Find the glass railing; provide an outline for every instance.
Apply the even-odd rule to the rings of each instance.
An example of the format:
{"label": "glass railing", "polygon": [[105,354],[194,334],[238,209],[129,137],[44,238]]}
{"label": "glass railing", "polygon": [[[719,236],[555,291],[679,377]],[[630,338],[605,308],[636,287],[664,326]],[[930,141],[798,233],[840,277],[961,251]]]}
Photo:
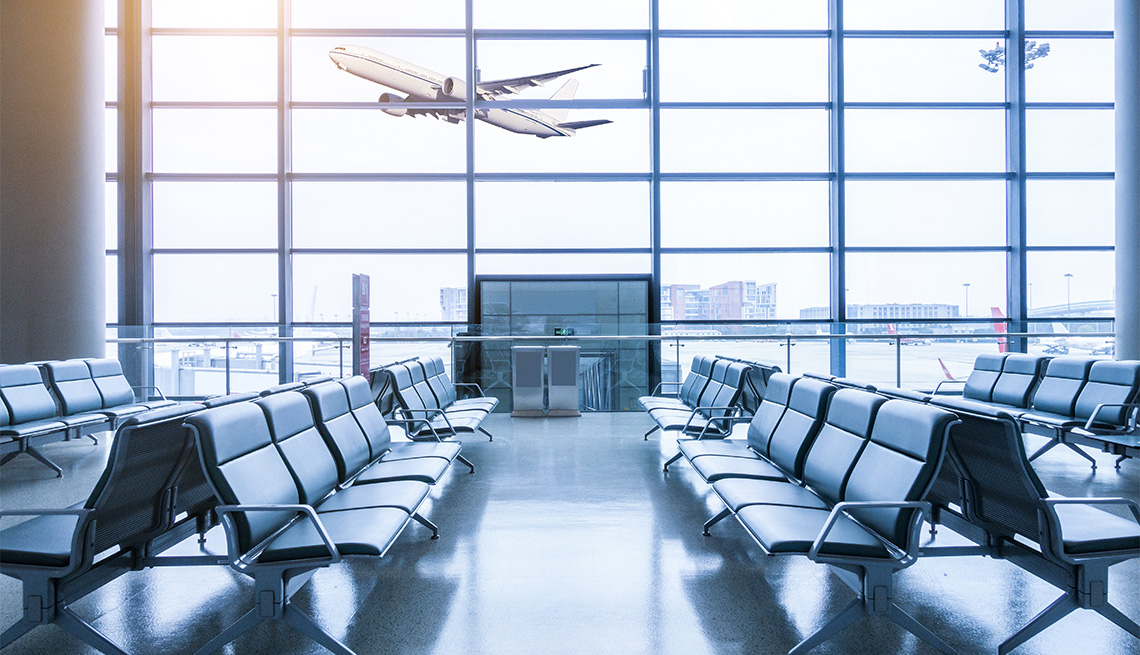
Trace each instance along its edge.
{"label": "glass railing", "polygon": [[[441,357],[453,380],[478,383],[487,394],[499,398],[502,409],[510,410],[512,345],[576,345],[582,348],[580,371],[583,411],[622,411],[639,409],[636,400],[659,383],[683,381],[695,355],[716,355],[776,365],[789,374],[829,373],[872,384],[928,389],[947,379],[966,379],[978,354],[1020,350],[1039,355],[1112,358],[1113,332],[1096,331],[1003,333],[988,323],[921,324],[907,329],[889,324],[736,324],[653,326],[652,334],[631,334],[630,326],[612,325],[575,329],[560,335],[487,334],[464,325],[423,325],[374,327],[371,336],[371,367],[418,357]],[[108,330],[108,355],[120,358],[129,376],[134,370],[141,384],[155,384],[169,397],[191,399],[243,391],[258,391],[283,382],[351,374],[353,365],[351,333],[345,326],[295,328],[293,337],[276,336],[266,327],[207,327],[158,328],[155,335],[142,337],[125,328]]]}

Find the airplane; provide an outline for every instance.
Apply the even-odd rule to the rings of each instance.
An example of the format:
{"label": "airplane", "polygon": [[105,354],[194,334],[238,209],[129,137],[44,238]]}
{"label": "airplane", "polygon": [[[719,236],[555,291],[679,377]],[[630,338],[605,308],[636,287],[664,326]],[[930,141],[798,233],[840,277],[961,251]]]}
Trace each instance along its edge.
{"label": "airplane", "polygon": [[1114,355],[1114,341],[1106,338],[1101,338],[1070,336],[1070,331],[1061,324],[1056,322],[1052,324],[1054,334],[1059,336],[1042,338],[1038,342],[1045,346],[1044,354],[1068,354],[1071,349],[1087,350],[1093,355]]}
{"label": "airplane", "polygon": [[[394,106],[402,102],[466,101],[467,86],[460,78],[445,76],[362,46],[340,45],[329,51],[330,58],[339,69],[408,95],[384,92],[379,97],[382,111],[393,116],[429,116],[452,123],[458,123],[465,119],[466,110],[462,108],[423,109]],[[481,107],[476,110],[476,118],[514,133],[533,135],[543,139],[555,136],[573,136],[578,129],[611,123],[608,119],[566,121],[568,108],[537,110],[517,108],[493,109]],[[494,100],[498,97],[517,93],[524,88],[540,86],[551,80],[599,65],[592,64],[550,73],[477,83],[474,92],[477,100]],[[550,99],[558,101],[570,100],[576,92],[579,81],[571,77]]]}
{"label": "airplane", "polygon": [[[906,346],[911,345],[919,346],[932,345],[933,341],[932,339],[918,338],[904,337],[899,339],[902,345]],[[895,324],[887,324],[887,333],[892,337],[898,337],[897,328]],[[890,340],[893,344],[894,339]]]}

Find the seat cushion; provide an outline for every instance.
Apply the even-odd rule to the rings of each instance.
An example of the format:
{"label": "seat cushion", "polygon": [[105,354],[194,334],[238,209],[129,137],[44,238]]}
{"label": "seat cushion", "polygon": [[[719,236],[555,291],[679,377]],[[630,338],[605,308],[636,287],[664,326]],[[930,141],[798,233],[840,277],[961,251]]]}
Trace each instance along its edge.
{"label": "seat cushion", "polygon": [[0,435],[18,438],[22,438],[51,433],[66,429],[67,425],[61,421],[56,419],[45,419],[0,427]]}
{"label": "seat cushion", "polygon": [[343,489],[337,492],[320,504],[317,509],[321,513],[376,507],[392,507],[401,509],[409,514],[414,513],[430,491],[430,484],[418,481],[390,481],[392,482],[364,484]]}
{"label": "seat cushion", "polygon": [[458,443],[448,442],[444,443],[434,442],[406,442],[392,444],[392,449],[381,457],[381,461],[394,461],[425,457],[438,457],[453,461],[460,453],[461,447]]}
{"label": "seat cushion", "polygon": [[56,419],[70,427],[97,425],[110,421],[109,417],[103,414],[79,414],[77,415],[70,415],[58,417]]}
{"label": "seat cushion", "polygon": [[[821,531],[829,514],[829,510],[781,505],[748,505],[735,514],[739,521],[768,552],[774,554],[796,553],[806,554]],[[891,556],[881,542],[866,530],[845,516],[840,516],[820,550],[821,554],[840,555],[876,559],[887,559]]]}
{"label": "seat cushion", "polygon": [[122,405],[101,409],[99,412],[116,419],[133,415],[151,409],[147,406],[142,404],[131,404],[129,405]]}
{"label": "seat cushion", "polygon": [[[400,533],[410,515],[402,509],[383,507],[329,512],[320,515],[320,519],[341,555],[382,555]],[[306,518],[288,529],[268,546],[258,559],[262,562],[271,562],[327,556],[328,550],[324,545],[312,521]]]}
{"label": "seat cushion", "polygon": [[1090,554],[1111,551],[1140,549],[1140,527],[1134,521],[1122,518],[1093,506],[1081,505],[1060,504],[1054,506],[1061,525],[1063,546],[1066,553],[1072,555]]}
{"label": "seat cushion", "polygon": [[744,507],[755,504],[787,505],[820,509],[828,509],[828,505],[806,489],[786,481],[747,479],[723,479],[714,484],[713,488],[728,508],[735,512]]}
{"label": "seat cushion", "polygon": [[489,413],[497,406],[498,400],[494,398],[476,397],[474,398],[458,399],[448,405],[446,409],[466,409],[473,408],[482,409]]}
{"label": "seat cushion", "polygon": [[787,479],[781,471],[769,462],[759,459],[749,459],[738,457],[710,455],[696,458],[692,461],[693,466],[706,481],[711,483],[727,478],[746,478],[783,481]]}
{"label": "seat cushion", "polygon": [[656,409],[662,409],[683,410],[689,407],[684,402],[677,398],[666,396],[646,396],[638,399],[638,402],[645,411],[650,412]]}
{"label": "seat cushion", "polygon": [[688,459],[708,455],[713,455],[754,459],[759,459],[757,453],[749,448],[747,441],[730,439],[720,440],[705,440],[680,440],[680,450]]}
{"label": "seat cushion", "polygon": [[0,534],[0,560],[7,564],[18,564],[51,567],[65,567],[69,565],[71,544],[78,517],[73,515],[53,515],[36,517],[5,529]]}
{"label": "seat cushion", "polygon": [[355,479],[354,485],[403,480],[411,480],[434,484],[444,475],[451,463],[448,459],[436,457],[419,458],[386,462],[380,461],[365,469],[361,475]]}

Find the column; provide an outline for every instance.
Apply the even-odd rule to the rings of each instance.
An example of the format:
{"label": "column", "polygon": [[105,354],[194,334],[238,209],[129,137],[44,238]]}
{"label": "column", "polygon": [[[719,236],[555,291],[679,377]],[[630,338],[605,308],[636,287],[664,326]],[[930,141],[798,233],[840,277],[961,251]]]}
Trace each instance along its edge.
{"label": "column", "polygon": [[102,356],[105,351],[105,284],[104,3],[85,0],[5,0],[0,6],[0,238],[0,362],[15,363],[44,359]]}
{"label": "column", "polygon": [[1115,359],[1140,359],[1140,116],[1140,21],[1140,3],[1135,0],[1115,0],[1115,137],[1116,141],[1115,182],[1115,246],[1116,268],[1115,302],[1116,320]]}

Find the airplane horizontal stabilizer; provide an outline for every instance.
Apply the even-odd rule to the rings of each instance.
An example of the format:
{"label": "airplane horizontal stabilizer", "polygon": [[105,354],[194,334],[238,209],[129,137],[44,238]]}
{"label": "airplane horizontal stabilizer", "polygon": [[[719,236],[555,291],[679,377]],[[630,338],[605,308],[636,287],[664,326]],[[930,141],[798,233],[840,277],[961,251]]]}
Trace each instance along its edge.
{"label": "airplane horizontal stabilizer", "polygon": [[597,119],[595,120],[575,121],[558,123],[558,127],[573,129],[578,129],[611,123],[613,121],[606,119]]}

